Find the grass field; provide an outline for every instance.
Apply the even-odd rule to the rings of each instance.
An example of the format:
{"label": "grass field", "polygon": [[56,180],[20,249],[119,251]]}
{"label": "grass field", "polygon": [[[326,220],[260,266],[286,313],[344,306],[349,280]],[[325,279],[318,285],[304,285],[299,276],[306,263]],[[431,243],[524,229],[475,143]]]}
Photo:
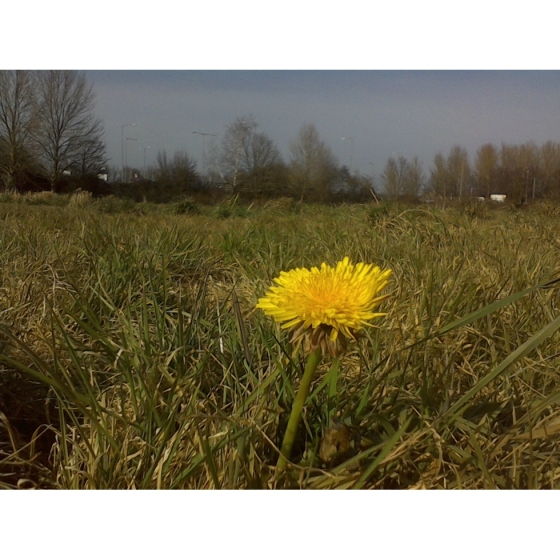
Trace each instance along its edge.
{"label": "grass field", "polygon": [[[47,194],[31,196],[0,195],[0,487],[8,488],[556,488],[560,487],[560,284],[548,283],[560,277],[560,207],[543,203],[523,209],[468,204],[449,208],[366,205],[334,207],[307,206],[283,200],[243,208],[233,200],[216,207],[199,207],[191,200],[171,205],[134,204],[112,198],[94,201],[85,195],[59,196]],[[389,314],[350,346],[338,364],[325,358],[313,385],[287,471],[275,469],[279,448],[305,359],[293,355],[286,333],[254,306],[282,270],[335,263],[345,256],[394,270],[388,298],[378,310]]]}

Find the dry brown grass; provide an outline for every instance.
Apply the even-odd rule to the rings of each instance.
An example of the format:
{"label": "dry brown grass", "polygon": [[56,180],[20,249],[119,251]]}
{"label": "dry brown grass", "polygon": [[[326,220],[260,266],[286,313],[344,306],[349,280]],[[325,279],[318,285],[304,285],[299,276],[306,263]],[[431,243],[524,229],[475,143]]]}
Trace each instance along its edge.
{"label": "dry brown grass", "polygon": [[[204,207],[200,214],[175,214],[162,208],[142,216],[125,206],[119,211],[88,203],[24,208],[13,201],[1,202],[0,337],[1,344],[0,421],[0,483],[7,487],[32,485],[62,488],[558,488],[560,471],[557,438],[560,431],[558,325],[560,302],[557,286],[535,287],[560,276],[560,226],[554,206],[464,215],[459,208],[446,209],[366,206],[285,208],[280,206],[216,214]],[[253,307],[280,270],[337,261],[345,255],[394,269],[392,295],[383,308],[390,314],[344,356],[337,372],[323,362],[294,448],[292,469],[282,475],[275,471],[277,452],[303,364],[293,359],[285,335]],[[354,443],[328,465],[319,458],[320,445],[333,416],[350,429]],[[502,307],[503,298],[533,288]]]}

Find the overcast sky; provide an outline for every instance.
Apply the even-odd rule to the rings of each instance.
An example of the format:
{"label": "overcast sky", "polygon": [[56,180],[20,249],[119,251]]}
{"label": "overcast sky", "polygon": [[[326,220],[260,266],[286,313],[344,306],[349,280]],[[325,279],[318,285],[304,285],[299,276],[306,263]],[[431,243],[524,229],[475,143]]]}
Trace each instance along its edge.
{"label": "overcast sky", "polygon": [[235,71],[229,70],[207,71],[115,71],[86,71],[96,94],[96,115],[103,120],[110,164],[120,168],[122,152],[122,125],[136,123],[136,127],[124,128],[124,136],[138,139],[126,141],[128,164],[142,167],[145,147],[147,164],[154,163],[158,150],[166,150],[169,156],[177,150],[185,150],[202,166],[203,140],[194,131],[217,135],[206,139],[206,166],[210,165],[210,143],[214,140],[219,144],[227,126],[239,117],[253,117],[260,131],[269,135],[289,162],[289,143],[304,123],[315,123],[321,137],[339,159],[340,164],[350,166],[361,173],[379,175],[390,155],[418,156],[427,174],[437,152],[448,153],[452,146],[458,144],[466,148],[472,161],[478,148],[485,143],[520,143],[531,141],[541,144],[549,140],[560,141],[560,71],[352,71],[348,70],[326,71]]}

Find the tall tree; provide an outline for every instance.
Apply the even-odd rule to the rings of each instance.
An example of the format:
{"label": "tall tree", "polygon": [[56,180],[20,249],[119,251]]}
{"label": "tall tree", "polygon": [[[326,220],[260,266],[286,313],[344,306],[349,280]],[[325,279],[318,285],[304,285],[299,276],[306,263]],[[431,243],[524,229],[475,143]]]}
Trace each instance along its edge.
{"label": "tall tree", "polygon": [[415,198],[419,196],[425,181],[425,177],[422,169],[422,165],[417,156],[415,156],[411,162],[407,162],[407,172],[405,178],[405,196],[412,198]]}
{"label": "tall tree", "polygon": [[168,158],[166,151],[164,150],[157,153],[157,163],[158,167],[155,175],[155,179],[167,192],[167,194],[183,194],[193,188],[196,184],[198,177],[195,164],[186,151],[176,151],[172,159]]}
{"label": "tall tree", "polygon": [[250,132],[242,145],[243,151],[242,155],[241,168],[245,173],[252,173],[259,169],[282,162],[282,158],[278,149],[272,140],[264,133]]}
{"label": "tall tree", "polygon": [[290,165],[290,180],[294,193],[302,199],[312,199],[322,201],[326,199],[330,191],[330,185],[337,175],[337,161],[331,150],[320,138],[315,125],[307,123],[302,126],[296,139],[291,142],[290,147],[291,158]]}
{"label": "tall tree", "polygon": [[381,177],[384,188],[387,196],[391,198],[416,198],[419,194],[423,186],[424,178],[421,164],[416,156],[410,163],[404,156],[400,156],[397,161],[392,155],[388,160],[384,171]]}
{"label": "tall tree", "polygon": [[440,151],[434,158],[434,166],[430,171],[430,178],[429,183],[431,191],[435,194],[444,198],[450,197],[451,185],[451,179],[446,160]]}
{"label": "tall tree", "polygon": [[87,82],[84,74],[76,71],[42,71],[37,73],[39,128],[35,137],[41,149],[41,159],[48,174],[51,187],[54,191],[63,171],[68,169],[86,142],[102,142],[102,126],[100,121],[94,118],[94,94],[91,86]]}
{"label": "tall tree", "polygon": [[406,160],[402,155],[397,162],[397,160],[392,156],[388,159],[381,177],[382,185],[384,189],[386,196],[390,198],[397,198],[403,195],[403,190],[402,185],[404,177],[404,168],[406,165]]}
{"label": "tall tree", "polygon": [[474,172],[478,195],[489,198],[492,191],[496,187],[498,176],[498,153],[496,148],[492,144],[488,143],[480,147],[476,154]]}
{"label": "tall tree", "polygon": [[32,135],[33,127],[36,123],[34,105],[33,74],[29,71],[19,71],[0,71],[0,170],[4,187],[8,189],[15,187],[17,176],[25,169],[31,165]]}
{"label": "tall tree", "polygon": [[521,199],[527,201],[531,198],[533,198],[533,194],[536,189],[537,179],[539,178],[540,170],[540,166],[539,147],[533,142],[526,142],[520,146],[520,164],[523,170],[525,189]]}
{"label": "tall tree", "polygon": [[541,146],[539,153],[540,158],[541,194],[548,197],[560,196],[560,143],[549,141]]}
{"label": "tall tree", "polygon": [[521,145],[502,144],[499,154],[498,181],[500,192],[517,201],[520,202],[532,197],[533,188],[536,184],[540,174],[539,165],[539,151],[537,146],[533,143],[526,143]]}
{"label": "tall tree", "polygon": [[226,132],[222,140],[222,146],[221,169],[222,180],[230,180],[234,191],[236,191],[238,186],[238,176],[241,169],[241,163],[243,154],[248,152],[251,138],[252,132],[257,126],[252,117],[240,117],[227,127]]}
{"label": "tall tree", "polygon": [[73,157],[71,164],[72,171],[77,173],[77,175],[83,177],[87,175],[96,175],[100,173],[102,169],[106,168],[107,163],[106,150],[105,144],[101,138],[96,136],[89,138],[85,138],[80,144],[77,151]]}
{"label": "tall tree", "polygon": [[464,197],[467,193],[467,187],[470,186],[471,180],[471,173],[467,150],[455,144],[451,149],[447,159],[447,169],[450,182],[451,191],[448,195],[455,197]]}
{"label": "tall tree", "polygon": [[281,172],[285,166],[279,150],[271,139],[264,133],[250,132],[247,139],[243,144],[243,150],[240,164],[240,168],[244,174],[243,181],[252,192],[259,194],[265,193],[272,194],[275,188],[281,188],[281,185],[276,184],[280,177],[286,173]]}

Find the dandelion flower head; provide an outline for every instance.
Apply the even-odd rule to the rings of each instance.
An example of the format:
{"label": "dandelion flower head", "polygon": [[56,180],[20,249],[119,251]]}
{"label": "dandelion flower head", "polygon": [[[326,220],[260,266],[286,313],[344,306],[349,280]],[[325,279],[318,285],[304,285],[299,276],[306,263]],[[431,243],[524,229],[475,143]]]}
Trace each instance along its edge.
{"label": "dandelion flower head", "polygon": [[388,269],[382,271],[378,266],[363,263],[351,264],[349,258],[346,257],[333,268],[325,263],[319,268],[297,268],[280,274],[274,281],[277,285],[270,287],[266,295],[258,300],[257,307],[272,317],[286,329],[291,329],[294,333],[293,341],[298,342],[305,337],[308,352],[320,345],[324,353],[327,348],[333,356],[338,354],[336,343],[339,340],[344,350],[347,338],[355,338],[356,332],[364,326],[372,326],[368,321],[387,314],[372,312],[388,295],[378,295],[387,285],[392,271]]}

